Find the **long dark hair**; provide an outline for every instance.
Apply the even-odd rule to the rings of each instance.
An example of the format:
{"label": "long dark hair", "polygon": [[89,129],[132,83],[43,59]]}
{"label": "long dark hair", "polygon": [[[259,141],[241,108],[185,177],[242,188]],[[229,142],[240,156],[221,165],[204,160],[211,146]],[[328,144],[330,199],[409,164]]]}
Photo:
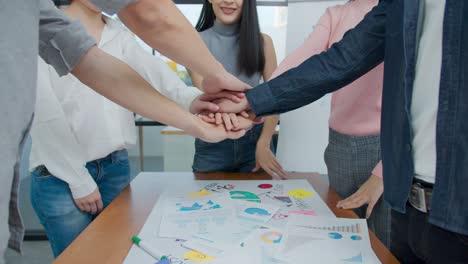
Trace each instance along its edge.
{"label": "long dark hair", "polygon": [[[265,66],[264,43],[259,24],[256,4],[256,0],[244,0],[240,20],[239,50],[238,59],[239,71],[245,73],[248,77],[258,72],[263,72]],[[212,4],[205,0],[203,6],[199,19],[196,25],[196,31],[201,32],[212,27],[216,18],[213,9]]]}

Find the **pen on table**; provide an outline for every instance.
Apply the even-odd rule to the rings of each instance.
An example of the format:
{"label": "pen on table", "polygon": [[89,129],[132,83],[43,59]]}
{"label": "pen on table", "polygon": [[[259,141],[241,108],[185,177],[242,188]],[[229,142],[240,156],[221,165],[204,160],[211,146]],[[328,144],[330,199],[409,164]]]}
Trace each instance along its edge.
{"label": "pen on table", "polygon": [[170,264],[171,262],[166,256],[161,254],[157,253],[157,251],[149,245],[143,241],[142,240],[142,239],[137,236],[133,236],[132,239],[132,240],[134,243],[135,244],[142,249],[147,253],[153,257],[158,260],[157,264]]}

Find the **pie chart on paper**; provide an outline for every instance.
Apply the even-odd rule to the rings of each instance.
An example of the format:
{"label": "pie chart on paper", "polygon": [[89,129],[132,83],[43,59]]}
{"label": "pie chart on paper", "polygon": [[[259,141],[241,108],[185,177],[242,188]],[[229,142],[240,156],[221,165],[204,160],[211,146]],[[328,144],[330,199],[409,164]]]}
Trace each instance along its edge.
{"label": "pie chart on paper", "polygon": [[261,238],[261,240],[267,243],[271,243],[275,244],[280,243],[283,236],[282,233],[273,231],[274,232],[268,232],[264,234]]}

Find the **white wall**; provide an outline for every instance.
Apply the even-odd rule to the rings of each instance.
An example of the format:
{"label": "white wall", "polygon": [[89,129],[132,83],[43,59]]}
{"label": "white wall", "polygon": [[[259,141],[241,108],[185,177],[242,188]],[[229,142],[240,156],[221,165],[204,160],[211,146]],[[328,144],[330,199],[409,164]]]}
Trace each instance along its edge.
{"label": "white wall", "polygon": [[[284,169],[291,171],[313,171],[321,173],[327,173],[325,164],[323,160],[323,154],[328,141],[328,123],[330,104],[330,94],[314,103],[291,112],[281,115],[281,128],[278,145],[277,156]],[[290,0],[288,10],[288,18],[286,48],[286,54],[288,54],[300,45],[310,33],[318,20],[329,6],[340,4],[347,1],[303,1],[299,2]]]}

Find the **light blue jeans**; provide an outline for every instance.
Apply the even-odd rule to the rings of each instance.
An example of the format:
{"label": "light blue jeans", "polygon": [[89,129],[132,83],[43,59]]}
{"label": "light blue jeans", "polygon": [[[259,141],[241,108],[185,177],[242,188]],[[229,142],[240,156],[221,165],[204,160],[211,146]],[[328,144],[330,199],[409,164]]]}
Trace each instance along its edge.
{"label": "light blue jeans", "polygon": [[[44,227],[50,242],[54,256],[56,257],[73,242],[73,241],[93,220],[97,216],[82,212],[75,204],[67,183],[50,174],[44,166],[39,166],[32,172],[31,187],[31,199],[32,205],[41,222]],[[112,201],[130,182],[130,169],[129,165],[128,154],[126,150],[120,150],[112,153],[104,158],[92,161],[87,163],[86,167],[98,186],[104,206],[109,205]]]}

